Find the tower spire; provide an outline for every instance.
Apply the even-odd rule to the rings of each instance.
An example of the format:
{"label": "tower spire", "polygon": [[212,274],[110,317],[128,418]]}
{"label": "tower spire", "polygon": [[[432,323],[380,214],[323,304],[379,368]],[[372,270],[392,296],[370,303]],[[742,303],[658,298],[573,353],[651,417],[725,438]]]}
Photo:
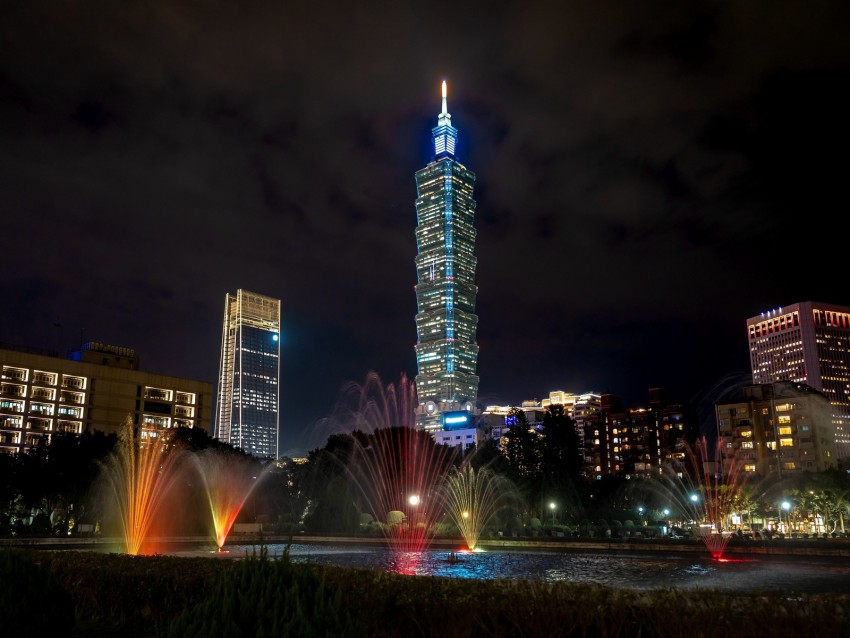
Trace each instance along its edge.
{"label": "tower spire", "polygon": [[442,111],[441,115],[448,115],[447,108],[447,84],[444,79],[442,82]]}
{"label": "tower spire", "polygon": [[447,110],[447,83],[444,79],[442,82],[442,110],[438,117],[437,127],[431,130],[434,142],[435,158],[439,158],[446,155],[454,157],[457,139],[457,130],[451,124],[451,116]]}

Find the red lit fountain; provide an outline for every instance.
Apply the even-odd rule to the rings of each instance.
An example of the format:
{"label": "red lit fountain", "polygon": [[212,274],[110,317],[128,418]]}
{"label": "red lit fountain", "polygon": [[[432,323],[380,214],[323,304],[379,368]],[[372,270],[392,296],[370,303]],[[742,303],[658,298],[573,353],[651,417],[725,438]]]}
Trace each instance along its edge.
{"label": "red lit fountain", "polygon": [[364,506],[380,524],[388,544],[394,553],[400,571],[411,571],[417,560],[415,555],[428,548],[433,538],[435,522],[444,514],[444,482],[457,450],[436,444],[430,434],[414,429],[415,387],[403,376],[398,384],[384,386],[376,374],[370,373],[364,385],[348,384],[344,393],[345,400],[338,403],[334,419],[348,424],[350,431],[358,430],[348,471],[362,494]]}
{"label": "red lit fountain", "polygon": [[721,560],[732,533],[726,527],[738,498],[748,478],[742,462],[734,455],[721,456],[721,439],[715,445],[711,455],[706,437],[701,437],[694,447],[684,446],[684,458],[663,468],[659,484],[663,494],[670,498],[693,523],[699,525],[699,536],[714,559]]}

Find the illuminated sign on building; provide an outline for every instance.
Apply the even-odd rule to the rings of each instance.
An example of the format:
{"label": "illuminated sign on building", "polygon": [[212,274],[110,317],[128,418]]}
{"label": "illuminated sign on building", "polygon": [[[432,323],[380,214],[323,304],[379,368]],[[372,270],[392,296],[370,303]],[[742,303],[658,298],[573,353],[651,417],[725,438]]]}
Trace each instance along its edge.
{"label": "illuminated sign on building", "polygon": [[443,429],[448,430],[464,429],[471,427],[471,417],[468,411],[452,411],[443,413]]}

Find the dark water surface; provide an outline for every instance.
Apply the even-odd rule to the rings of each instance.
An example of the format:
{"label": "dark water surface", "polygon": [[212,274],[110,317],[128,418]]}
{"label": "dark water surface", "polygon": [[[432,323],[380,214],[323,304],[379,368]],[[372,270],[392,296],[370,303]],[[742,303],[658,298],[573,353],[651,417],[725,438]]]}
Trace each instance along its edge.
{"label": "dark water surface", "polygon": [[[812,593],[850,593],[850,561],[845,557],[813,557],[762,555],[744,558],[737,556],[726,561],[715,561],[707,554],[693,554],[630,552],[493,551],[457,554],[457,562],[451,562],[449,549],[433,549],[423,552],[396,555],[387,548],[325,544],[291,544],[289,554],[293,562],[364,568],[374,568],[407,574],[476,579],[520,579],[597,584],[640,590],[657,588],[710,589],[750,592],[771,590]],[[259,545],[227,545],[227,552],[179,551],[174,555],[213,555],[224,558],[239,558],[259,552]],[[282,556],[287,546],[283,544],[265,545],[269,556]]]}

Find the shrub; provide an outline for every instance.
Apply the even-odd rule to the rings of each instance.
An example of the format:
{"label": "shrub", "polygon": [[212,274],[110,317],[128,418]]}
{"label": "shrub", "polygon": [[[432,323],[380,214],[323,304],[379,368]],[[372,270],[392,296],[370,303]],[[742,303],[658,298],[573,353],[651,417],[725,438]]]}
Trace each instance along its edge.
{"label": "shrub", "polygon": [[2,549],[0,554],[0,615],[3,625],[3,635],[12,636],[17,635],[26,636],[57,632],[67,633],[74,624],[73,604],[69,595],[58,582],[53,573],[35,562],[31,556],[19,550]]}
{"label": "shrub", "polygon": [[267,550],[263,546],[259,555],[247,556],[236,569],[224,575],[208,599],[183,612],[179,617],[171,622],[167,634],[169,638],[207,638],[213,634],[230,638],[275,636],[324,637],[355,637],[364,635],[341,604],[339,590],[335,593],[327,590],[324,583],[310,569],[294,569],[289,560],[288,549],[279,560],[268,559]]}

